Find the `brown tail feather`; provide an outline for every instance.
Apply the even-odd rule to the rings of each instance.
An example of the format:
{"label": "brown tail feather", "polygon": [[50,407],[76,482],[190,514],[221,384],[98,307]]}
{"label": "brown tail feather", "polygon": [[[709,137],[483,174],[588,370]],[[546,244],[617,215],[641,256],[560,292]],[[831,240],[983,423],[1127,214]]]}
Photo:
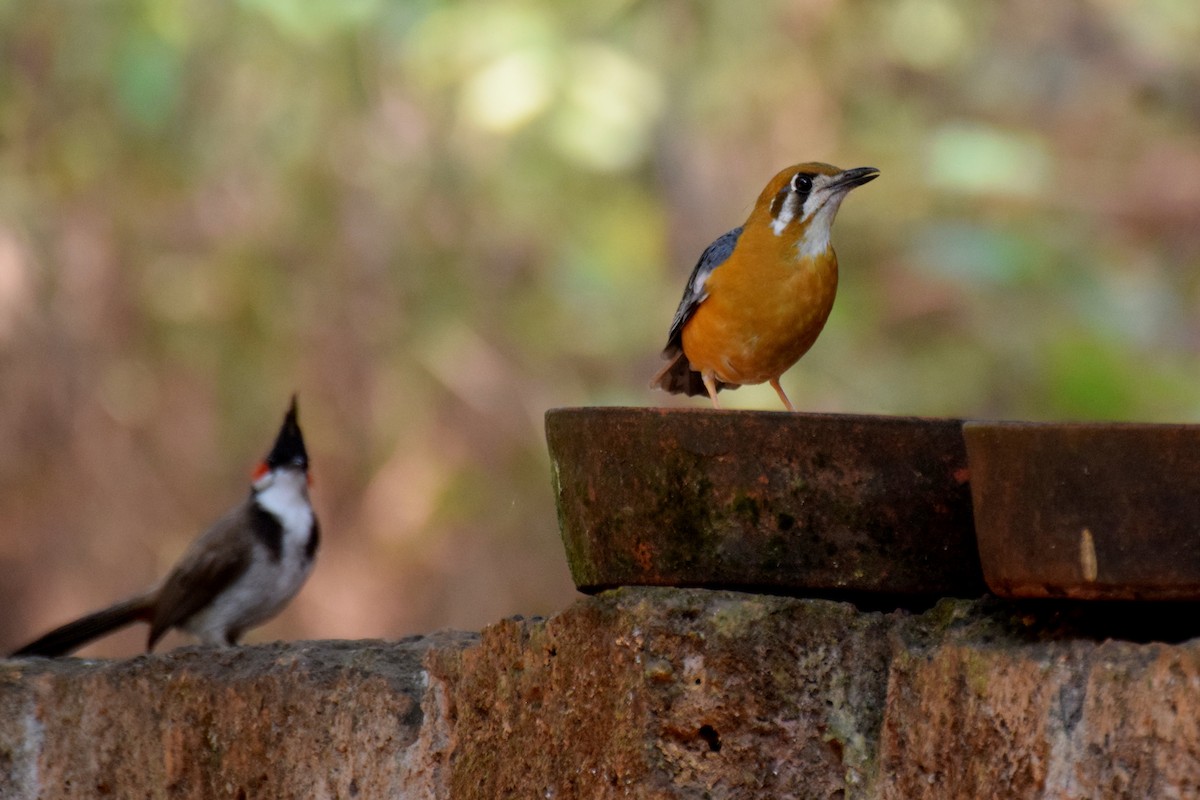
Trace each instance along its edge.
{"label": "brown tail feather", "polygon": [[142,595],[122,602],[63,625],[13,652],[11,657],[36,656],[54,657],[67,654],[95,639],[134,622],[149,620],[153,599],[151,595]]}
{"label": "brown tail feather", "polygon": [[[670,360],[651,380],[650,387],[659,388],[674,394],[684,393],[688,396],[707,396],[707,391],[700,373],[692,369],[688,360],[680,348],[672,354],[669,350],[665,353]],[[738,388],[738,384],[730,384],[718,381],[716,388],[732,390]]]}

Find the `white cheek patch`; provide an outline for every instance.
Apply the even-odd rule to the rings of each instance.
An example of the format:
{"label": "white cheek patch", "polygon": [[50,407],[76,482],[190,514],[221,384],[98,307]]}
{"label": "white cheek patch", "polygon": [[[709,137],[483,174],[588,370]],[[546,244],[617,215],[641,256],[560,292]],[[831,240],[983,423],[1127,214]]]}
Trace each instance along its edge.
{"label": "white cheek patch", "polygon": [[788,225],[795,218],[796,212],[796,196],[793,192],[789,192],[777,216],[774,217],[771,223],[771,227],[775,236],[781,236]]}

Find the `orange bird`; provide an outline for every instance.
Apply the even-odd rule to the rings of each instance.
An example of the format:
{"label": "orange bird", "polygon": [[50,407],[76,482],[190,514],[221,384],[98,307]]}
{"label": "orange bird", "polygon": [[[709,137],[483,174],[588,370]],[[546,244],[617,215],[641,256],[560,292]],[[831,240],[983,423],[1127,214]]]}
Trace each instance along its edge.
{"label": "orange bird", "polygon": [[828,164],[812,162],[791,166],[775,175],[763,190],[745,224],[719,237],[703,252],[690,277],[673,320],[663,355],[670,362],[652,379],[651,386],[691,396],[707,393],[715,408],[719,408],[718,389],[769,382],[788,410],[796,410],[779,383],[781,375],[809,350],[825,324],[835,298],[838,276],[837,258],[830,241],[831,228],[839,206],[849,191],[876,178],[880,171],[872,167],[841,170]]}

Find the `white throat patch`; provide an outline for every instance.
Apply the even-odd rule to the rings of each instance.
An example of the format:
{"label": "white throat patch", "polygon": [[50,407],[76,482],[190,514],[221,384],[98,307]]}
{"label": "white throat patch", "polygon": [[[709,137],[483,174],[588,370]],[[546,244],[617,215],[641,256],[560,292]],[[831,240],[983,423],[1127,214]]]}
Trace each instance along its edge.
{"label": "white throat patch", "polygon": [[302,470],[287,468],[276,470],[273,475],[274,480],[257,494],[257,502],[264,508],[277,516],[283,528],[285,540],[294,540],[306,543],[314,516],[307,497],[307,477]]}
{"label": "white throat patch", "polygon": [[831,197],[819,208],[813,213],[804,235],[797,244],[797,255],[801,258],[814,258],[823,254],[830,248],[831,231],[833,222],[845,194],[839,194]]}

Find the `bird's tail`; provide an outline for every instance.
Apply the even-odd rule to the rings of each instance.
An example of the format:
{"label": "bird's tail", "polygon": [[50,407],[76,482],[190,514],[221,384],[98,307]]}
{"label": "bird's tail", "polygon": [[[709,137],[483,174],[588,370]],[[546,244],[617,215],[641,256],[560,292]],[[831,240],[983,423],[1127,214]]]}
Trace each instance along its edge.
{"label": "bird's tail", "polygon": [[[708,394],[700,372],[692,369],[690,363],[681,349],[673,350],[669,347],[663,354],[670,361],[651,379],[650,387],[661,389],[670,393],[692,396],[703,396]],[[730,390],[738,388],[738,384],[729,384],[717,380],[717,388]]]}
{"label": "bird's tail", "polygon": [[153,594],[149,593],[126,600],[63,625],[13,652],[11,657],[37,656],[54,657],[68,654],[95,639],[137,621],[150,621],[153,605]]}

